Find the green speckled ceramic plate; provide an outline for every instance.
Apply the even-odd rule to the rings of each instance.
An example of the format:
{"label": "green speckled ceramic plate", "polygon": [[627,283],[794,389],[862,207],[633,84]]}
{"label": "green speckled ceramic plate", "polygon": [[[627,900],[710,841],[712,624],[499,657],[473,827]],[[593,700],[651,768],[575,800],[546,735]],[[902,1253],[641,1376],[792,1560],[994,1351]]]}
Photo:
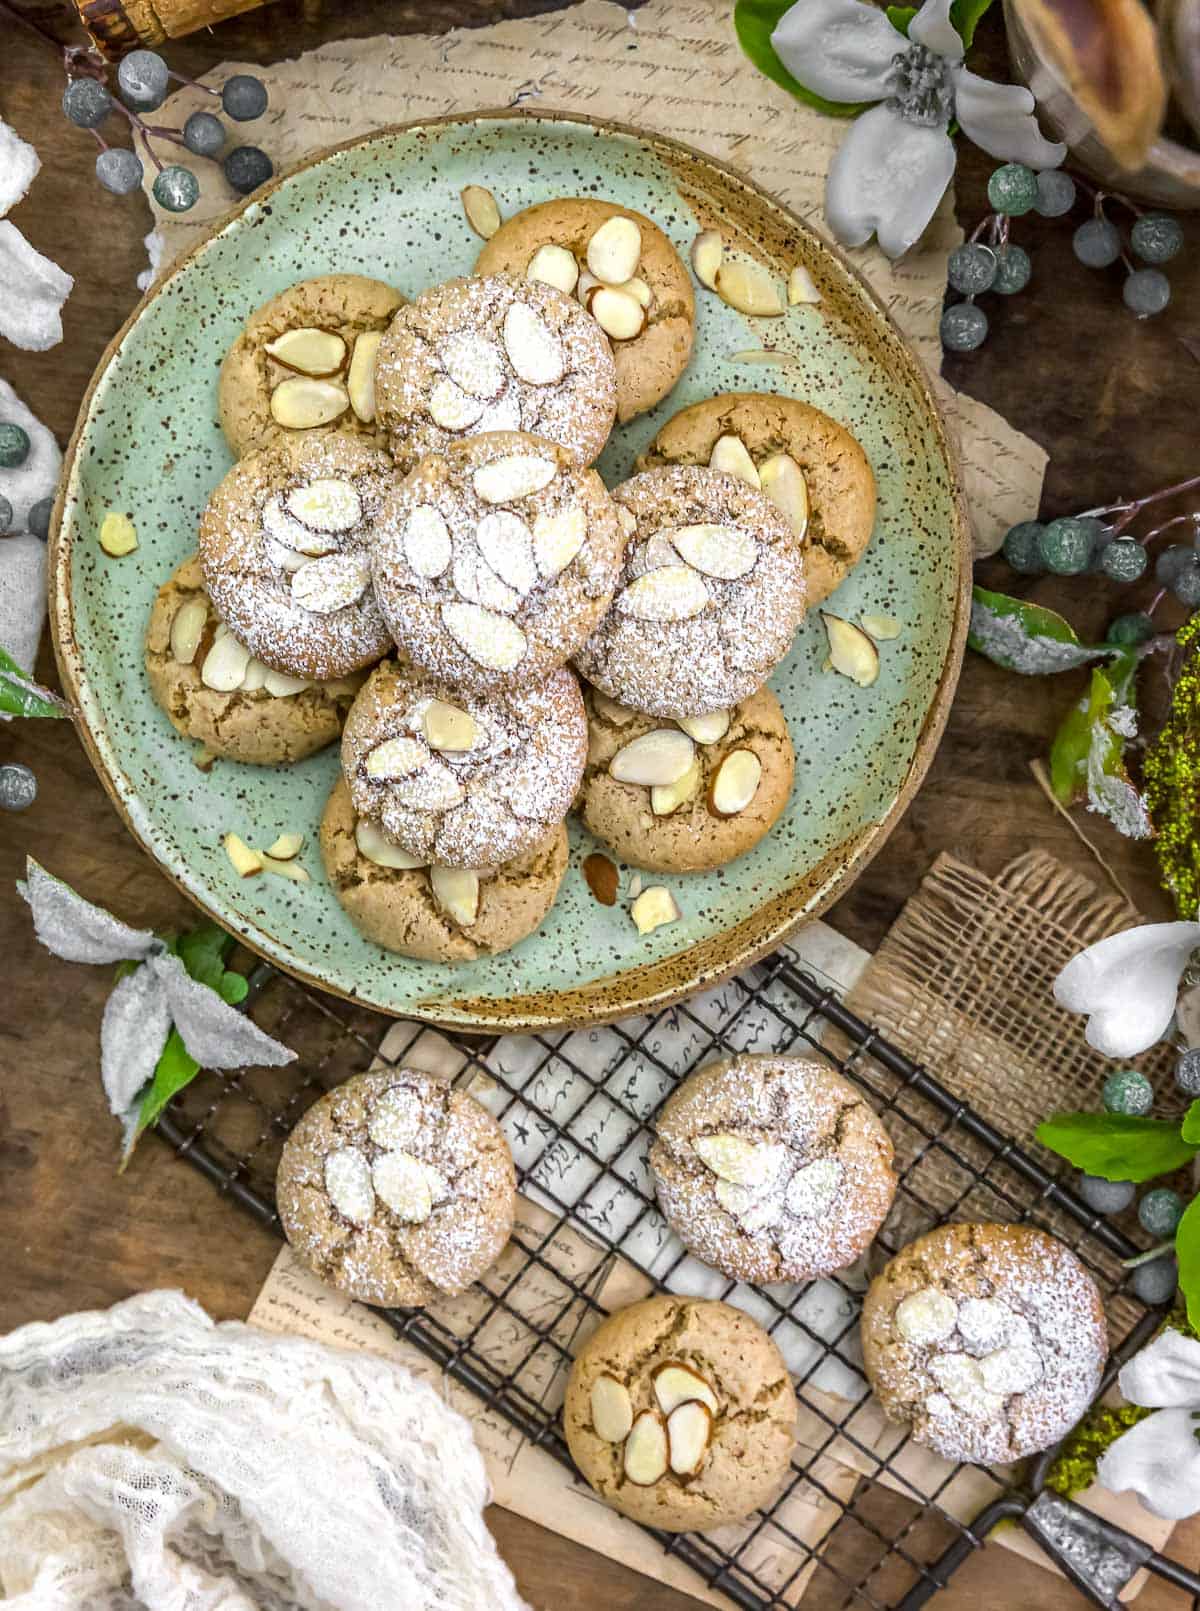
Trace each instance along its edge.
{"label": "green speckled ceramic plate", "polygon": [[[943,725],[963,651],[969,566],[965,518],[945,435],[919,365],[871,292],[814,234],[754,186],[684,146],[626,129],[546,114],[490,113],[380,132],[309,161],[242,206],[153,289],[106,353],[82,407],[60,495],[52,547],[52,615],[59,665],[95,767],[135,836],[186,894],[268,959],[311,982],[388,1012],[478,1030],[553,1025],[629,1015],[688,993],[760,957],[798,923],[828,907],[880,846],[922,778]],[[847,425],[864,445],[879,481],[879,519],[865,558],[828,606],[844,616],[883,612],[904,623],[900,638],[883,646],[881,677],[867,690],[822,669],[827,644],[819,617],[806,624],[772,682],[787,713],[798,757],[788,810],[766,842],[721,871],[670,878],[683,920],[641,938],[622,907],[599,907],[578,870],[590,840],[572,824],[572,861],[557,903],[539,932],[508,954],[453,968],[409,961],[376,949],[354,930],[323,879],[315,829],[338,765],[336,747],[287,770],[219,762],[204,775],[152,699],[142,665],[143,632],[155,590],[192,548],[203,503],[232,461],[216,421],[217,367],[251,309],[298,278],[342,269],[381,277],[408,294],[472,268],[479,246],[458,204],[461,186],[486,179],[506,214],[555,195],[595,193],[650,214],[685,254],[699,225],[712,225],[783,278],[797,260],[808,265],[824,300],[771,321],[749,319],[700,292],[696,348],[689,370],[662,406],[615,433],[598,466],[610,485],[622,479],[661,423],[678,408],[723,390],[780,390],[813,402]],[[311,885],[235,875],[219,843],[228,829],[259,845],[302,827]],[[131,512],[141,540],[135,556],[113,561],[97,545],[98,526],[110,507]],[[793,356],[782,365],[745,358],[765,342]]]}

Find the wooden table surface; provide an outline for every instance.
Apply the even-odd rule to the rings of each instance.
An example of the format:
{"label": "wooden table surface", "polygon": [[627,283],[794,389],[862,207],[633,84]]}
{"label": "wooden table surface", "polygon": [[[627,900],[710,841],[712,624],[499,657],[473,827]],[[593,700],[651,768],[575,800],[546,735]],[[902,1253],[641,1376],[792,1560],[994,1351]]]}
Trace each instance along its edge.
{"label": "wooden table surface", "polygon": [[[125,832],[66,722],[0,724],[0,761],[19,757],[38,773],[37,805],[0,823],[0,944],[7,974],[0,1030],[0,1234],[8,1250],[0,1292],[0,1331],[160,1286],[182,1286],[218,1318],[244,1316],[277,1250],[276,1240],[150,1137],[123,1178],[113,1173],[117,1139],[97,1079],[97,1028],[110,983],[105,970],[59,964],[33,945],[26,910],[12,892],[27,853],[140,927],[187,923],[190,909]],[[988,300],[993,333],[982,351],[946,363],[950,381],[1000,410],[1051,452],[1043,509],[1047,517],[1158,487],[1195,472],[1200,369],[1200,223],[1191,224],[1188,253],[1170,266],[1173,306],[1159,319],[1138,323],[1123,310],[1116,273],[1092,273],[1075,262],[1063,224],[1028,218],[1016,236],[1034,250],[1034,283],[1021,297]],[[1096,877],[1089,853],[1038,791],[1028,771],[1085,678],[1017,679],[969,654],[945,738],[924,787],[884,850],[830,915],[834,925],[869,948],[877,944],[937,853],[950,849],[991,873],[1035,846]],[[36,355],[0,347],[2,372],[65,445],[86,383],[107,341],[136,302],[148,215],[142,198],[102,195],[92,177],[94,145],[60,118],[62,70],[56,51],[0,14],[0,114],[40,150],[44,168],[12,219],[33,244],[75,275],[60,346]],[[407,32],[554,9],[542,0],[431,0],[425,4],[348,0],[306,24],[293,0],[282,2],[168,47],[171,66],[194,75],[230,57],[267,63],[337,37]],[[489,1523],[533,1606],[679,1611],[695,1603],[493,1507]],[[992,1545],[976,1553],[937,1600],[940,1611],[1081,1604],[1075,1591]],[[1095,818],[1076,814],[1147,914],[1168,916],[1148,850],[1123,842]],[[1023,590],[1066,611],[1082,632],[1097,632],[1118,606],[1108,583],[1041,581]],[[983,213],[988,160],[960,140],[959,214],[968,231]],[[974,66],[993,77],[1006,77],[998,7],[981,29]],[[51,3],[17,3],[64,42],[79,38],[65,12]],[[1177,1530],[1173,1552],[1192,1566],[1200,1557],[1200,1521]],[[1156,1584],[1138,1602],[1149,1611],[1181,1602]],[[990,586],[1012,587],[1012,574],[994,560],[981,573]],[[839,1604],[827,1583],[811,1591],[805,1605]],[[56,680],[47,640],[38,671]]]}

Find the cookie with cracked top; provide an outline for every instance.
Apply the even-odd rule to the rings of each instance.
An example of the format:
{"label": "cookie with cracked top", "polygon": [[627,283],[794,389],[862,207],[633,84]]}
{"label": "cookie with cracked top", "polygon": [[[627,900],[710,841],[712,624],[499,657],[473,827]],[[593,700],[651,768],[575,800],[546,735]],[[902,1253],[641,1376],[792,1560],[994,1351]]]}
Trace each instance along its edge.
{"label": "cookie with cracked top", "polygon": [[571,1455],[584,1478],[604,1502],[640,1523],[669,1531],[709,1530],[735,1522],[773,1501],[790,1469],[795,1433],[796,1399],[783,1358],[764,1328],[739,1309],[719,1301],[664,1295],[647,1299],[611,1314],[582,1346],[572,1365],[563,1407],[564,1431]]}

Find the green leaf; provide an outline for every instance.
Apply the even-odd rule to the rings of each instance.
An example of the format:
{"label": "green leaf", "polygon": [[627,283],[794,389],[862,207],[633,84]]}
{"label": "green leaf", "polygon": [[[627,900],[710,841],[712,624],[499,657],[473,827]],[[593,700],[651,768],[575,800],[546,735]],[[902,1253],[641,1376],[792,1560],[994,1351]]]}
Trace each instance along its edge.
{"label": "green leaf", "polygon": [[964,50],[971,45],[979,22],[992,4],[992,0],[953,0],[949,14],[951,22],[962,38]]}
{"label": "green leaf", "polygon": [[189,1055],[177,1030],[172,1027],[156,1066],[154,1076],[144,1090],[135,1122],[129,1134],[120,1167],[124,1169],[141,1134],[156,1121],[172,1098],[190,1083],[199,1071],[199,1064]]}
{"label": "green leaf", "polygon": [[1037,1127],[1036,1137],[1042,1144],[1088,1174],[1097,1175],[1107,1180],[1142,1182],[1170,1172],[1188,1162],[1200,1149],[1200,1143],[1185,1141],[1177,1123],[1141,1117],[1102,1113],[1070,1113],[1054,1115]]}
{"label": "green leaf", "polygon": [[241,974],[235,971],[225,971],[223,975],[218,990],[223,999],[230,1005],[237,1005],[246,998],[249,989],[248,980]]}
{"label": "green leaf", "polygon": [[1089,697],[1085,696],[1072,706],[1061,723],[1052,742],[1049,757],[1049,773],[1054,794],[1063,805],[1069,806],[1086,797],[1087,761],[1091,743],[1091,706]]}
{"label": "green leaf", "polygon": [[1179,1284],[1186,1302],[1188,1322],[1193,1329],[1200,1330],[1200,1195],[1193,1198],[1181,1219],[1175,1233],[1175,1248],[1179,1269]]}
{"label": "green leaf", "polygon": [[1111,657],[1119,652],[1114,645],[1083,645],[1066,619],[1048,608],[975,586],[968,640],[970,647],[1002,667],[1027,675],[1040,675],[1074,669],[1095,659]]}
{"label": "green leaf", "polygon": [[209,922],[180,937],[177,950],[191,976],[214,990],[229,1004],[236,1005],[246,998],[249,983],[241,973],[225,969],[224,960],[234,946],[234,938],[216,925]]}
{"label": "green leaf", "polygon": [[1181,1137],[1184,1141],[1193,1143],[1200,1149],[1200,1099],[1192,1103],[1184,1116],[1180,1130]]}
{"label": "green leaf", "polygon": [[69,718],[70,710],[58,695],[36,683],[29,672],[24,671],[4,649],[0,646],[0,713],[30,718]]}
{"label": "green leaf", "polygon": [[771,45],[771,35],[784,13],[791,8],[792,0],[737,0],[733,16],[734,27],[741,50],[759,70],[798,99],[829,115],[840,117],[854,116],[867,108],[872,102],[848,103],[829,101],[805,88],[787,70]]}
{"label": "green leaf", "polygon": [[889,21],[897,31],[907,37],[910,22],[917,12],[918,8],[910,6],[888,5],[886,9],[886,15]]}

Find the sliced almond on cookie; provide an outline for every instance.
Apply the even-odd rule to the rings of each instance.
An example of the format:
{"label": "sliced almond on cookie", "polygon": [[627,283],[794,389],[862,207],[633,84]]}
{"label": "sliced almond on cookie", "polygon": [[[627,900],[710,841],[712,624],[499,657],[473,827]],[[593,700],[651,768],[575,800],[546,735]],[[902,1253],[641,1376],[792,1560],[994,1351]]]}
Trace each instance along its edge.
{"label": "sliced almond on cookie", "polygon": [[716,275],[722,264],[724,244],[720,231],[708,229],[699,233],[693,241],[690,252],[690,258],[693,270],[701,284],[711,290],[716,290]]}
{"label": "sliced almond on cookie", "polygon": [[513,511],[502,509],[484,515],[476,526],[475,539],[480,553],[490,568],[505,582],[522,596],[536,586],[539,580],[538,568],[535,563],[531,531],[525,521]]}
{"label": "sliced almond on cookie", "polygon": [[[317,557],[337,551],[339,544],[337,536],[332,533],[315,530],[287,512],[280,497],[272,496],[263,507],[261,517],[264,530],[275,545],[290,551],[291,555],[300,556],[299,563],[294,563],[286,554],[280,558],[281,568],[291,571],[298,569],[304,558]],[[274,560],[275,551],[272,547],[271,553]]]}
{"label": "sliced almond on cookie", "polygon": [[624,1474],[629,1481],[639,1486],[651,1486],[665,1475],[669,1467],[668,1439],[663,1417],[656,1411],[648,1409],[640,1412],[634,1419],[624,1446],[623,1462]]}
{"label": "sliced almond on cookie", "polygon": [[659,728],[640,736],[618,750],[609,763],[608,772],[616,781],[649,787],[676,784],[687,772],[694,761],[694,744],[688,735],[675,728]]}
{"label": "sliced almond on cookie", "polygon": [[475,550],[463,550],[455,555],[452,572],[453,584],[460,597],[468,601],[505,614],[512,614],[520,604],[520,595],[500,579]]}
{"label": "sliced almond on cookie", "polygon": [[708,799],[709,810],[714,816],[725,818],[736,816],[748,807],[758,789],[762,774],[762,764],[759,756],[749,749],[737,749],[728,754],[720,763],[711,780]]}
{"label": "sliced almond on cookie", "polygon": [[209,605],[205,595],[186,600],[176,612],[171,623],[169,639],[172,658],[180,665],[191,664],[195,658],[208,619]]}
{"label": "sliced almond on cookie", "polygon": [[735,434],[726,434],[719,437],[713,447],[709,461],[710,468],[732,474],[755,489],[759,489],[761,485],[759,473],[742,439]]}
{"label": "sliced almond on cookie", "polygon": [[466,752],[472,748],[478,735],[478,724],[469,712],[439,699],[433,699],[426,708],[422,719],[425,736],[428,742],[434,749],[453,752]]}
{"label": "sliced almond on cookie", "polygon": [[727,710],[719,710],[699,716],[678,719],[678,726],[696,742],[703,745],[710,745],[719,741],[728,730],[731,724],[731,712]]}
{"label": "sliced almond on cookie", "polygon": [[252,656],[249,661],[240,686],[240,692],[252,692],[264,690],[268,669],[264,663]]}
{"label": "sliced almond on cookie", "polygon": [[635,274],[641,256],[642,244],[640,228],[633,219],[619,215],[608,218],[589,239],[586,256],[588,269],[599,280],[610,286],[622,285]]}
{"label": "sliced almond on cookie", "polygon": [[408,1223],[423,1223],[432,1211],[433,1195],[425,1169],[418,1159],[405,1151],[397,1149],[382,1154],[376,1158],[371,1170],[371,1180],[376,1195],[397,1218]]}
{"label": "sliced almond on cookie", "polygon": [[813,1218],[825,1213],[836,1194],[843,1177],[843,1169],[839,1158],[831,1156],[817,1159],[797,1169],[788,1182],[785,1197],[787,1211],[798,1218]]}
{"label": "sliced almond on cookie", "polygon": [[403,543],[405,557],[414,574],[427,579],[434,578],[442,574],[450,563],[452,555],[452,540],[446,520],[436,508],[430,505],[418,505],[411,512],[404,528]]}
{"label": "sliced almond on cookie", "polygon": [[472,184],[464,187],[460,192],[460,200],[469,225],[481,238],[488,240],[499,229],[501,221],[499,208],[493,193],[485,187]]}
{"label": "sliced almond on cookie", "polygon": [[354,604],[364,594],[370,583],[370,567],[366,556],[358,553],[345,553],[312,560],[293,573],[291,581],[291,596],[298,605],[314,614],[329,615]]}
{"label": "sliced almond on cookie", "polygon": [[333,423],[343,415],[349,406],[347,390],[337,381],[301,376],[291,376],[275,387],[271,394],[269,404],[271,414],[276,423],[287,429],[301,430],[314,428]]}
{"label": "sliced almond on cookie", "polygon": [[713,1429],[713,1416],[707,1405],[696,1400],[690,1400],[674,1408],[667,1420],[667,1429],[670,1470],[681,1476],[692,1476],[698,1473],[705,1461]]}
{"label": "sliced almond on cookie", "polygon": [[284,367],[306,376],[324,378],[338,373],[345,361],[346,343],[341,335],[318,327],[301,327],[287,330],[273,341],[265,344],[265,352]]}
{"label": "sliced almond on cookie", "polygon": [[752,316],[771,317],[784,315],[785,309],[775,278],[759,264],[747,261],[722,262],[716,272],[714,288],[723,301],[741,312]]}
{"label": "sliced almond on cookie", "polygon": [[693,760],[689,768],[672,784],[651,786],[651,809],[655,816],[669,816],[694,798],[699,788],[702,772],[699,758]]}
{"label": "sliced almond on cookie", "polygon": [[650,285],[642,278],[635,275],[621,286],[616,288],[636,299],[645,311],[649,309],[653,299],[653,295]]}
{"label": "sliced almond on cookie", "polygon": [[893,1318],[894,1327],[901,1337],[919,1347],[929,1346],[948,1338],[957,1326],[958,1310],[955,1301],[937,1288],[926,1287],[909,1294],[897,1304]]}
{"label": "sliced almond on cookie", "polygon": [[426,860],[412,855],[387,838],[375,824],[359,817],[355,830],[355,840],[358,851],[368,860],[378,865],[398,870],[412,870],[428,865]]}
{"label": "sliced almond on cookie", "polygon": [[693,1149],[704,1164],[719,1178],[734,1184],[766,1188],[775,1178],[784,1162],[784,1149],[773,1143],[757,1141],[732,1133],[722,1132],[695,1138],[692,1143]]}
{"label": "sliced almond on cookie", "polygon": [[485,410],[485,402],[469,395],[449,377],[443,376],[434,385],[431,391],[428,405],[430,415],[434,422],[447,430],[456,432],[468,429],[478,423]]}
{"label": "sliced almond on cookie", "polygon": [[709,602],[709,591],[702,577],[690,565],[664,565],[636,578],[624,588],[615,600],[615,607],[619,613],[646,620],[668,622],[689,619],[701,613]]}
{"label": "sliced almond on cookie", "polygon": [[568,295],[575,291],[579,278],[579,267],[573,254],[566,248],[558,244],[548,243],[538,248],[530,259],[526,269],[526,278],[548,284]]}
{"label": "sliced almond on cookie", "polygon": [[710,523],[702,523],[675,528],[669,535],[673,547],[687,563],[702,574],[721,580],[735,580],[749,573],[757,561],[759,552],[758,543],[752,535],[735,526]]}
{"label": "sliced almond on cookie", "polygon": [[448,334],[440,344],[439,351],[447,376],[472,397],[489,400],[497,396],[504,386],[506,377],[504,359],[495,343],[476,331],[464,330]]}
{"label": "sliced almond on cookie", "polygon": [[769,458],[758,467],[761,489],[781,511],[787,519],[795,536],[800,540],[805,536],[809,520],[809,497],[806,479],[799,464],[789,454],[781,453]]}
{"label": "sliced almond on cookie", "polygon": [[590,1393],[590,1406],[593,1430],[602,1440],[612,1443],[620,1443],[628,1436],[633,1423],[632,1403],[628,1390],[616,1377],[608,1373],[602,1373],[593,1384]]}
{"label": "sliced almond on cookie", "polygon": [[365,423],[373,423],[376,417],[376,402],[375,379],[378,352],[382,337],[382,331],[365,331],[356,338],[347,375],[347,387],[350,404],[356,416]]}
{"label": "sliced almond on cookie", "polygon": [[505,616],[471,603],[448,603],[441,606],[441,616],[444,626],[458,646],[477,664],[487,669],[506,671],[513,669],[524,657],[527,651],[527,642],[524,632]]}
{"label": "sliced almond on cookie", "polygon": [[508,503],[530,495],[548,486],[558,473],[558,465],[554,460],[526,453],[506,455],[478,467],[473,474],[473,485],[478,498],[490,504]]}
{"label": "sliced almond on cookie", "polygon": [[539,572],[546,578],[552,578],[560,574],[575,558],[582,548],[587,536],[587,518],[584,510],[579,504],[573,504],[555,513],[542,512],[536,516],[532,530],[533,555]]}
{"label": "sliced almond on cookie", "polygon": [[602,285],[588,295],[587,309],[613,341],[630,341],[640,334],[646,323],[646,311],[638,300],[623,289]]}
{"label": "sliced almond on cookie", "polygon": [[273,697],[290,697],[314,685],[312,679],[307,679],[276,671],[271,668],[266,668],[262,685],[264,690]]}
{"label": "sliced almond on cookie", "polygon": [[366,756],[364,770],[367,777],[374,779],[396,779],[408,776],[424,767],[429,759],[429,748],[420,738],[404,735],[383,741]]}
{"label": "sliced almond on cookie", "polygon": [[369,1221],[374,1211],[375,1202],[370,1166],[365,1156],[358,1148],[346,1147],[330,1153],[325,1160],[323,1175],[326,1193],[333,1207],[345,1218],[355,1224],[363,1224]]}
{"label": "sliced almond on cookie", "polygon": [[524,303],[514,302],[507,310],[503,324],[503,337],[505,349],[514,371],[522,381],[532,385],[550,385],[562,380],[565,370],[565,359],[561,339],[537,312]]}
{"label": "sliced almond on cookie", "polygon": [[655,1368],[652,1374],[655,1397],[664,1415],[670,1415],[679,1405],[689,1402],[698,1402],[704,1405],[715,1415],[719,1407],[715,1393],[707,1381],[689,1365],[680,1360],[668,1360]]}
{"label": "sliced almond on cookie", "polygon": [[434,865],[430,867],[430,883],[436,901],[451,918],[462,927],[470,927],[477,919],[481,884],[478,874],[470,869]]}
{"label": "sliced almond on cookie", "polygon": [[446,811],[460,803],[466,791],[455,773],[439,757],[431,757],[423,767],[402,777],[390,780],[389,796],[400,806],[423,812]]}
{"label": "sliced almond on cookie", "polygon": [[200,670],[201,681],[216,692],[230,693],[240,689],[251,657],[248,649],[228,632],[215,638],[212,647],[206,655]]}
{"label": "sliced almond on cookie", "polygon": [[318,477],[293,489],[284,501],[288,513],[310,530],[325,533],[342,533],[351,529],[361,521],[363,512],[360,495],[352,482],[338,477]]}

